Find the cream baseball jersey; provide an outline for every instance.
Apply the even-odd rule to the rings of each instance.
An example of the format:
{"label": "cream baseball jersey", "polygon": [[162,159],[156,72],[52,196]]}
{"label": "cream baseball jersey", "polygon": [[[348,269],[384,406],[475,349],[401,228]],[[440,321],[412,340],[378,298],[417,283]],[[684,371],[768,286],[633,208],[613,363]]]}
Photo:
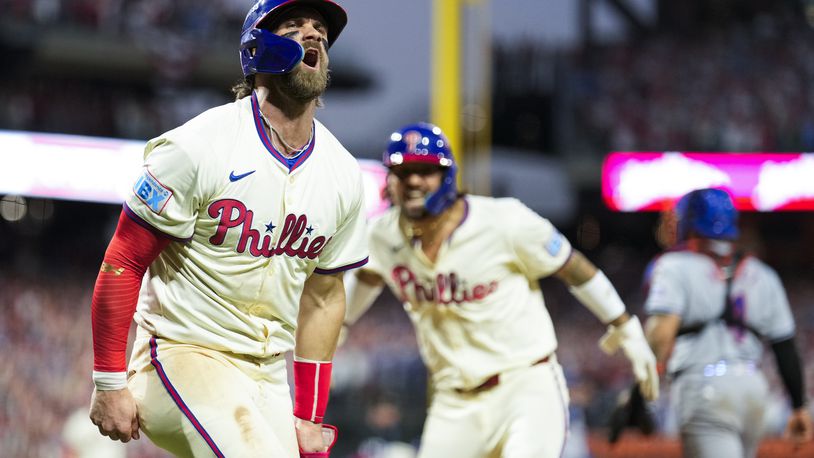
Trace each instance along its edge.
{"label": "cream baseball jersey", "polygon": [[748,326],[762,335],[758,336],[746,329],[727,326],[724,322],[718,319],[724,311],[726,283],[723,272],[708,255],[687,250],[666,253],[655,259],[645,308],[648,314],[668,314],[681,316],[682,327],[712,322],[699,332],[679,335],[668,363],[668,371],[674,373],[693,366],[702,366],[722,360],[736,361],[741,360],[758,362],[763,352],[762,337],[773,343],[794,336],[795,324],[783,286],[776,272],[757,258],[747,256],[739,265],[733,280],[730,294],[734,305],[734,311]]}
{"label": "cream baseball jersey", "polygon": [[187,123],[147,143],[142,177],[135,183],[132,196],[125,202],[125,211],[139,223],[175,239],[150,266],[135,315],[136,322],[146,330],[161,337],[223,351],[262,357],[293,349],[300,297],[305,280],[313,273],[327,274],[358,267],[367,263],[363,185],[359,165],[328,130],[315,119],[310,142],[296,159],[288,159],[276,150],[267,135],[254,95],[207,111]]}
{"label": "cream baseball jersey", "polygon": [[380,275],[397,297],[401,299],[415,327],[421,353],[437,389],[470,388],[477,386],[490,376],[514,368],[524,367],[556,350],[556,336],[537,279],[553,274],[564,265],[571,252],[570,244],[551,224],[515,199],[496,199],[469,195],[465,197],[466,211],[463,221],[442,247],[434,265],[423,253],[420,246],[406,239],[399,227],[399,208],[393,208],[370,224],[370,263],[365,267]]}

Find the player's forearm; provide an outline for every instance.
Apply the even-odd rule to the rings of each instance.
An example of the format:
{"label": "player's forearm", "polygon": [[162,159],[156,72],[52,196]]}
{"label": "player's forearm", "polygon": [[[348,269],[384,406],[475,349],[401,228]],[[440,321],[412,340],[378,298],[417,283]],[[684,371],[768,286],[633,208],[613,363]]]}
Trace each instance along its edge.
{"label": "player's forearm", "polygon": [[669,358],[671,352],[672,346],[672,342],[664,340],[653,339],[648,336],[648,342],[656,357],[658,364],[665,364]]}
{"label": "player's forearm", "polygon": [[317,361],[330,361],[333,357],[338,337],[345,315],[345,294],[342,281],[342,274],[328,275],[318,275],[313,275],[306,283],[301,300],[296,334],[295,355],[301,358]]}
{"label": "player's forearm", "polygon": [[122,212],[117,229],[107,249],[94,289],[91,307],[91,318],[93,337],[94,361],[94,378],[99,389],[116,389],[123,388],[126,365],[126,349],[128,332],[137,301],[142,278],[147,268],[169,242],[169,239],[160,238],[151,232],[137,224]]}
{"label": "player's forearm", "polygon": [[296,336],[295,352],[296,356],[315,361],[330,361],[333,357],[344,316],[344,300],[328,306],[315,308],[308,310],[301,309]]}
{"label": "player's forearm", "polygon": [[666,364],[672,351],[679,326],[681,322],[680,317],[676,315],[653,315],[648,320],[645,326],[645,334],[648,342],[656,357],[657,361],[660,365]]}
{"label": "player's forearm", "polygon": [[[126,365],[126,349],[128,332],[137,301],[141,279],[138,273],[131,270],[120,271],[120,265],[106,257],[96,281],[92,298],[91,309],[91,318],[93,339],[94,361],[94,371],[103,372],[124,372]],[[113,273],[117,271],[122,273]]]}
{"label": "player's forearm", "polygon": [[804,382],[800,360],[793,337],[772,344],[772,349],[775,355],[778,369],[785,387],[791,399],[791,403],[793,408],[797,409],[803,406],[805,402],[805,395]]}
{"label": "player's forearm", "polygon": [[345,296],[342,273],[330,275],[314,274],[306,281],[300,303],[293,364],[295,389],[293,414],[298,418],[319,424],[324,417],[329,397],[332,361],[345,312]]}
{"label": "player's forearm", "polygon": [[344,282],[346,294],[346,308],[344,322],[347,326],[354,323],[371,307],[375,300],[383,290],[384,284],[379,276],[367,270],[360,269],[345,273]]}

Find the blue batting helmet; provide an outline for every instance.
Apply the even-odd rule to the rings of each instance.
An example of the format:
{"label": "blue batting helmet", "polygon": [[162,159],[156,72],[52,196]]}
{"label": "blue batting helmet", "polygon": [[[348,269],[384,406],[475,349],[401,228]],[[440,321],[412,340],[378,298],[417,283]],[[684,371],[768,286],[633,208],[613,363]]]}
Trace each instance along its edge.
{"label": "blue batting helmet", "polygon": [[295,6],[304,5],[313,8],[325,18],[328,34],[328,41],[326,48],[330,47],[334,42],[347,23],[347,15],[343,8],[329,0],[259,0],[250,9],[245,19],[241,33],[239,53],[244,77],[258,73],[282,74],[289,72],[295,68],[304,57],[304,49],[298,42],[272,33],[262,27],[271,23],[284,12]]}
{"label": "blue batting helmet", "polygon": [[680,242],[688,238],[690,231],[694,231],[699,236],[712,239],[733,240],[739,236],[739,231],[737,225],[738,213],[730,196],[726,191],[719,189],[702,189],[692,191],[681,198],[674,207],[677,220],[677,237]]}
{"label": "blue batting helmet", "polygon": [[383,163],[388,169],[406,163],[422,162],[437,165],[445,169],[441,187],[426,198],[425,207],[430,214],[437,215],[452,204],[458,197],[456,178],[457,170],[452,152],[447,139],[439,127],[428,123],[418,123],[404,126],[391,134],[387,150],[383,153]]}

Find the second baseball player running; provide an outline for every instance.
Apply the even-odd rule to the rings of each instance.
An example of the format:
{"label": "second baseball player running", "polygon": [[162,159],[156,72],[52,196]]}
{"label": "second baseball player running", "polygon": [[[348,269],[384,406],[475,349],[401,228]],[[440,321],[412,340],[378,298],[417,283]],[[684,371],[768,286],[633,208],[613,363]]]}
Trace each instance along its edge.
{"label": "second baseball player running", "polygon": [[568,397],[562,370],[556,359],[557,339],[537,280],[553,274],[566,283],[573,294],[609,328],[600,345],[611,354],[622,347],[647,400],[658,397],[655,358],[647,344],[639,320],[629,314],[610,281],[551,224],[515,199],[499,199],[460,194],[456,186],[456,165],[447,140],[437,126],[414,123],[393,133],[384,156],[395,206],[370,226],[370,263],[357,275],[347,275],[348,323],[352,323],[373,303],[385,284],[399,297],[415,327],[422,357],[429,371],[434,392],[422,436],[419,456],[423,458],[475,458],[493,456],[540,458],[560,456],[568,429]]}

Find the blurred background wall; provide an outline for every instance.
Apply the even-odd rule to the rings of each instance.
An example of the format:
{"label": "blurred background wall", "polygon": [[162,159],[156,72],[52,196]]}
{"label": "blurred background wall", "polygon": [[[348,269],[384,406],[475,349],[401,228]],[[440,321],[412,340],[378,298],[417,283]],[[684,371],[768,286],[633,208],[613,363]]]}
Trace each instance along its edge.
{"label": "blurred background wall", "polygon": [[[600,165],[609,151],[814,151],[814,8],[808,0],[492,0],[461,1],[461,145],[454,145],[462,157],[465,185],[476,193],[517,197],[551,220],[612,279],[632,311],[641,312],[641,277],[647,263],[661,248],[656,241],[657,213],[614,213],[605,208],[600,197]],[[182,123],[207,108],[231,101],[230,86],[239,80],[238,32],[251,0],[0,0],[0,129],[76,134],[146,140]],[[120,206],[3,195],[0,204],[0,439],[0,457],[78,456],[85,436],[70,416],[86,407],[92,389],[89,305],[95,274],[119,212]],[[350,23],[332,50],[332,85],[317,116],[358,158],[379,158],[390,132],[407,121],[432,120],[433,54],[432,0],[343,0]],[[334,457],[412,456],[424,418],[426,375],[416,351],[412,329],[394,297],[386,295],[353,329],[348,342],[338,354],[329,420],[339,425],[343,434]],[[617,395],[632,379],[624,359],[601,356],[595,344],[604,329],[554,280],[541,282],[560,339],[560,355],[572,393],[570,456],[604,456],[596,445]],[[809,389],[814,385],[814,287],[812,282],[814,219],[810,213],[745,213],[743,220],[751,248],[782,274],[798,323]],[[765,361],[775,389],[767,433],[778,435],[788,407],[770,360]],[[144,439],[115,451],[135,457],[166,456]],[[665,401],[660,410],[664,437],[671,439],[675,433]],[[14,159],[0,163],[0,168],[17,169]]]}

